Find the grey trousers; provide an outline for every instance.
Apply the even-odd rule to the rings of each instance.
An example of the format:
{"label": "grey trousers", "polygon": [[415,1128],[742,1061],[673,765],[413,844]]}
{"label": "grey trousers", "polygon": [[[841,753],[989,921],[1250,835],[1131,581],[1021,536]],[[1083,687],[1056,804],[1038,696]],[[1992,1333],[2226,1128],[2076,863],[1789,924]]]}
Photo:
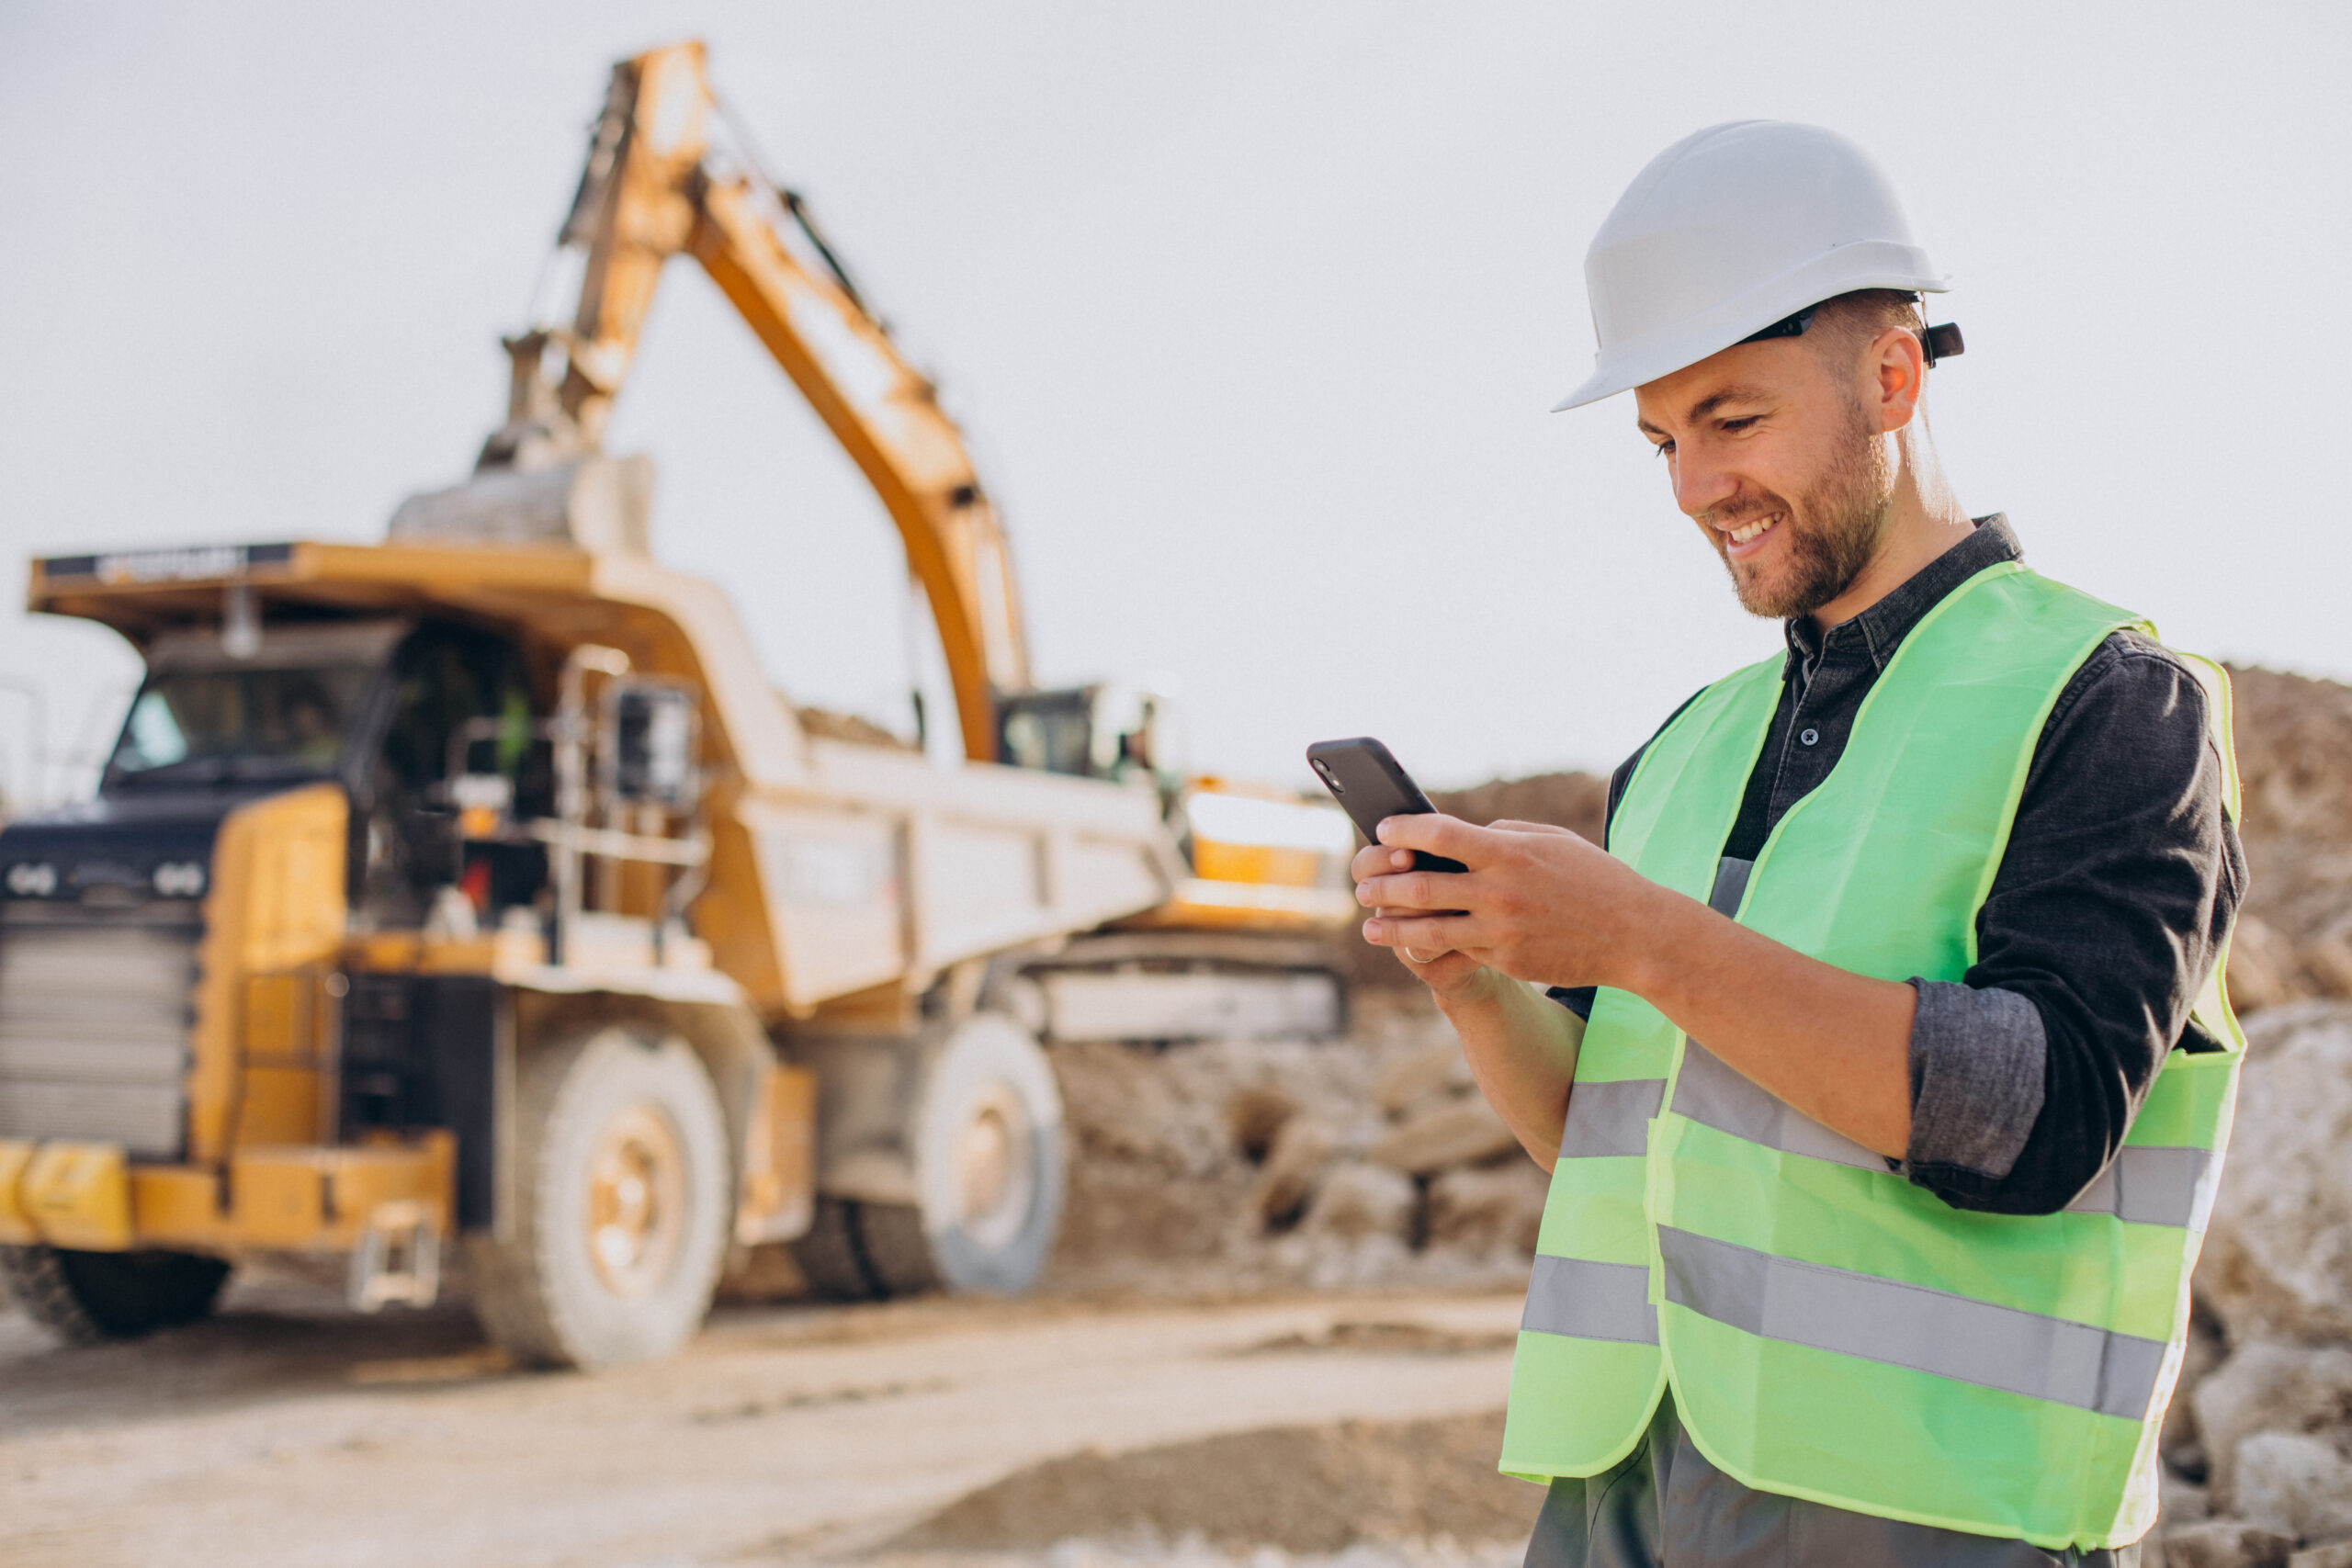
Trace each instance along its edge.
{"label": "grey trousers", "polygon": [[1616,1468],[1593,1477],[1555,1479],[1549,1489],[1524,1560],[1526,1568],[2138,1568],[2139,1545],[2109,1551],[2055,1552],[2027,1543],[1881,1518],[1748,1488],[1716,1469],[1689,1440],[1668,1395],[1663,1398],[1645,1439]]}

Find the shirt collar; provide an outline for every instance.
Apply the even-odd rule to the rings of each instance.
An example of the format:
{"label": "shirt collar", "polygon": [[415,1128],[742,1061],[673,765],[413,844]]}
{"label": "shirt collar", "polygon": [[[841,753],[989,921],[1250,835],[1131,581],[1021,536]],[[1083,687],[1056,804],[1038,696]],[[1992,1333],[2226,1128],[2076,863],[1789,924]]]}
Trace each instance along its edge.
{"label": "shirt collar", "polygon": [[1806,616],[1796,616],[1783,623],[1790,669],[1811,669],[1830,649],[1858,649],[1882,671],[1917,623],[1959,586],[1993,564],[2020,558],[2022,551],[2005,514],[1997,513],[1973,520],[1973,531],[1860,614],[1823,632]]}

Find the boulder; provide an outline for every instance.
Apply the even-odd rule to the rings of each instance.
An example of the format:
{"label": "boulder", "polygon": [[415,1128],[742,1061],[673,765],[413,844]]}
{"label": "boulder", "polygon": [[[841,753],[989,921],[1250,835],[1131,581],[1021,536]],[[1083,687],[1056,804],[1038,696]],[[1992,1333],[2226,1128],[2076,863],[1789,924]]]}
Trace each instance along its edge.
{"label": "boulder", "polygon": [[2295,1552],[2288,1560],[2287,1568],[2352,1568],[2352,1540],[2344,1540],[2313,1547]]}
{"label": "boulder", "polygon": [[1392,1119],[1408,1119],[1419,1111],[1475,1090],[1475,1084],[1459,1044],[1450,1041],[1407,1055],[1381,1073],[1374,1084],[1374,1100],[1382,1111]]}
{"label": "boulder", "polygon": [[2257,1341],[2241,1348],[2199,1383],[2193,1394],[2198,1429],[2208,1461],[2214,1506],[2226,1512],[2241,1512],[2234,1486],[2236,1459],[2245,1441],[2258,1433],[2325,1431],[2352,1422],[2352,1348],[2335,1347],[2309,1348]]}
{"label": "boulder", "polygon": [[1515,1135],[1482,1098],[1476,1095],[1442,1103],[1393,1128],[1372,1144],[1366,1154],[1372,1160],[1415,1176],[1428,1175],[1448,1168],[1487,1161],[1519,1147]]}
{"label": "boulder", "polygon": [[2211,1464],[2201,1443],[2196,1416],[2194,1393],[2202,1380],[2220,1365],[2226,1352],[2218,1326],[2208,1309],[2200,1303],[2194,1304],[2183,1362],[2160,1430],[2159,1451],[2165,1464],[2180,1475],[2201,1483],[2207,1478]]}
{"label": "boulder", "polygon": [[2335,998],[2352,996],[2352,935],[2339,929],[2327,931],[2300,945],[2296,953],[2303,976],[2321,995]]}
{"label": "boulder", "polygon": [[2160,1521],[2166,1527],[2190,1523],[2209,1518],[2211,1514],[2209,1495],[2205,1487],[2181,1480],[2170,1474],[2160,1474]]}
{"label": "boulder", "polygon": [[1264,1227],[1281,1229],[1295,1222],[1307,1205],[1340,1145],[1337,1134],[1326,1122],[1312,1114],[1299,1113],[1285,1120],[1275,1135],[1249,1197],[1250,1212]]}
{"label": "boulder", "polygon": [[1331,1235],[1352,1241],[1369,1235],[1409,1236],[1420,1196],[1414,1181],[1398,1171],[1358,1161],[1348,1161],[1333,1167],[1324,1177],[1306,1213],[1302,1227],[1309,1235]]}
{"label": "boulder", "polygon": [[2232,935],[2228,956],[2227,978],[2232,1003],[2242,1016],[2297,999],[2308,992],[2301,983],[2293,943],[2259,917],[2242,913]]}
{"label": "boulder", "polygon": [[2303,1540],[2327,1540],[2352,1535],[2352,1464],[2326,1438],[2304,1433],[2271,1430],[2247,1437],[2237,1445],[2234,1466],[2235,1512],[2250,1522]]}
{"label": "boulder", "polygon": [[1410,1276],[1414,1258],[1403,1238],[1385,1235],[1371,1235],[1350,1240],[1329,1234],[1298,1239],[1305,1244],[1308,1259],[1305,1278],[1308,1287],[1319,1291],[1365,1290],[1391,1285]]}
{"label": "boulder", "polygon": [[1515,1160],[1490,1168],[1462,1168],[1442,1171],[1429,1183],[1427,1238],[1430,1246],[1453,1246],[1475,1252],[1487,1252],[1507,1247],[1521,1253],[1533,1252],[1549,1187],[1549,1178],[1530,1160]]}
{"label": "boulder", "polygon": [[1227,1120],[1238,1152],[1254,1164],[1266,1160],[1283,1126],[1301,1109],[1295,1098],[1276,1089],[1254,1084],[1238,1091],[1227,1107]]}
{"label": "boulder", "polygon": [[2207,1520],[2164,1530],[2161,1545],[2163,1568],[2285,1568],[2295,1543],[2291,1537],[2237,1520]]}
{"label": "boulder", "polygon": [[2197,1280],[2199,1293],[2218,1314],[2233,1343],[2271,1337],[2316,1341],[2352,1339],[2352,1004],[2305,1002],[2269,1010],[2248,1024],[2250,1059],[2241,1080],[2235,1123]]}

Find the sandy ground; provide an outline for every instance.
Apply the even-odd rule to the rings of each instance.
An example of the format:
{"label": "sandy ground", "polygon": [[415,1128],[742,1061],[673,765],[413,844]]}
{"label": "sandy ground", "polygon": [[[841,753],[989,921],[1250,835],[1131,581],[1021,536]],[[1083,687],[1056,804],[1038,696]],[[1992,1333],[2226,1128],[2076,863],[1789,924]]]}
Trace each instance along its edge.
{"label": "sandy ground", "polygon": [[[324,1292],[285,1283],[237,1291],[215,1321],[137,1344],[63,1349],[13,1312],[0,1312],[0,1564],[435,1565],[438,1568],[788,1562],[840,1558],[877,1548],[949,1504],[1026,1469],[1097,1449],[1112,1455],[1276,1426],[1363,1420],[1395,1423],[1479,1415],[1500,1408],[1520,1302],[1509,1294],[1387,1294],[1218,1303],[914,1302],[875,1307],[724,1307],[688,1351],[668,1362],[600,1376],[516,1372],[486,1348],[462,1307],[350,1317]],[[1035,1559],[1070,1562],[1121,1561],[1115,1541]],[[1159,1560],[1215,1560],[1215,1551],[1179,1540]]]}

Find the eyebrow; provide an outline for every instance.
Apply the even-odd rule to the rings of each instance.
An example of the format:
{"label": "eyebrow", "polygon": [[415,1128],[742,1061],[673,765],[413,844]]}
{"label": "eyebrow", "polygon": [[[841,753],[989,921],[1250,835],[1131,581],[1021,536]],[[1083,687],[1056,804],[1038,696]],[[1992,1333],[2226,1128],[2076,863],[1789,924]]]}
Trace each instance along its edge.
{"label": "eyebrow", "polygon": [[[1686,422],[1694,423],[1704,419],[1725,404],[1763,400],[1771,395],[1767,389],[1753,385],[1735,385],[1717,391],[1692,405],[1685,416]],[[1664,437],[1667,433],[1644,419],[1637,418],[1637,428],[1648,435]]]}

